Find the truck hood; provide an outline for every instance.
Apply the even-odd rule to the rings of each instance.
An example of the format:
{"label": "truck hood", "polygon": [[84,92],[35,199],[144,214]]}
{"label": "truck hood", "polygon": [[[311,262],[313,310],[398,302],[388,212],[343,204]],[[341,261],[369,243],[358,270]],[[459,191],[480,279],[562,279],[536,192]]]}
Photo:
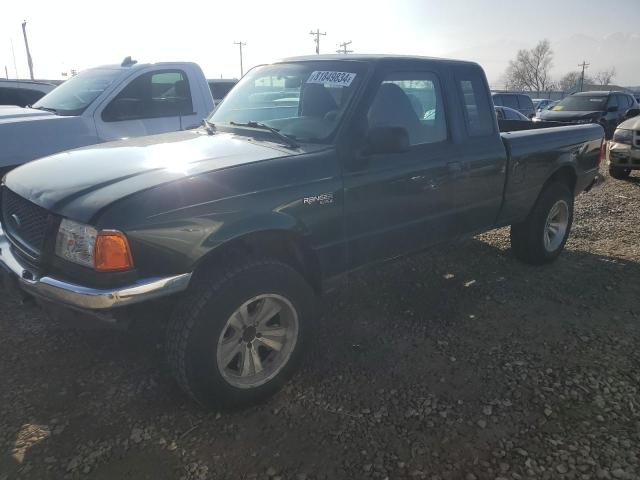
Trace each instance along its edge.
{"label": "truck hood", "polygon": [[20,165],[29,161],[66,150],[97,143],[98,139],[92,122],[77,116],[58,116],[52,113],[35,109],[10,106],[0,106],[0,169]]}
{"label": "truck hood", "polygon": [[601,111],[565,111],[543,110],[538,115],[539,118],[546,121],[552,121],[567,122],[585,119],[590,119],[599,118],[603,115]]}
{"label": "truck hood", "polygon": [[623,129],[634,130],[640,130],[640,115],[626,120],[618,125],[617,128]]}
{"label": "truck hood", "polygon": [[8,106],[2,105],[0,108],[0,123],[5,123],[19,119],[32,119],[46,117],[56,117],[53,113],[41,110],[29,108],[24,108],[16,106]]}
{"label": "truck hood", "polygon": [[50,211],[79,221],[88,222],[99,212],[108,205],[135,193],[177,180],[242,164],[292,155],[293,151],[280,149],[277,145],[227,133],[208,135],[203,130],[191,130],[111,142],[60,153],[29,163],[11,171],[5,177],[5,185],[17,194]]}

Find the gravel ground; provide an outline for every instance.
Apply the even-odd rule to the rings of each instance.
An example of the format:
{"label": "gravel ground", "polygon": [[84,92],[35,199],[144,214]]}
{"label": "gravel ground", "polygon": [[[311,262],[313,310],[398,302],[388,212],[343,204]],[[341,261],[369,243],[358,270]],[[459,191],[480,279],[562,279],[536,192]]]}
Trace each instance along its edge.
{"label": "gravel ground", "polygon": [[625,182],[610,180],[600,189],[578,198],[573,232],[566,251],[554,265],[536,268],[520,264],[510,254],[507,229],[491,232],[457,246],[427,253],[359,275],[349,290],[326,300],[326,311],[302,369],[282,392],[265,404],[241,412],[204,412],[182,395],[166,371],[160,348],[151,340],[113,330],[73,330],[7,298],[0,299],[0,480],[78,478],[107,479],[309,479],[374,478],[479,479],[640,479],[640,351],[640,224],[640,177]]}

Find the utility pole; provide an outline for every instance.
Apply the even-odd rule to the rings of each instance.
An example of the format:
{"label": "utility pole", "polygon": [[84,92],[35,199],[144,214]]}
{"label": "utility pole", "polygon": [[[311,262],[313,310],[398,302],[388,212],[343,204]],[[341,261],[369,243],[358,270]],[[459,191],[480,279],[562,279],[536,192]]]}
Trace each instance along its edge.
{"label": "utility pole", "polygon": [[8,74],[8,70],[6,64],[5,67],[5,76],[7,80],[9,79]]}
{"label": "utility pole", "polygon": [[586,64],[586,60],[583,60],[582,64],[579,64],[578,67],[582,67],[581,79],[580,84],[580,89],[581,93],[583,91],[584,81],[585,69],[589,67],[591,65],[587,63]]}
{"label": "utility pole", "polygon": [[241,41],[237,41],[239,42],[234,42],[234,44],[239,46],[240,65],[241,73],[241,78],[243,75],[243,54],[242,47],[247,45],[243,42]]}
{"label": "utility pole", "polygon": [[314,36],[314,41],[316,45],[316,54],[320,54],[320,36],[322,36],[326,35],[326,32],[323,33],[322,34],[318,28],[315,32],[311,30],[309,34]]}
{"label": "utility pole", "polygon": [[26,20],[22,22],[22,27],[25,44],[28,64],[29,67],[30,77],[31,80],[34,80],[33,69],[33,65],[32,58],[30,52],[27,38],[26,27]]}
{"label": "utility pole", "polygon": [[351,43],[352,45],[352,41],[348,41],[339,44],[340,49],[335,52],[344,54],[353,53],[353,50],[348,50],[347,48]]}

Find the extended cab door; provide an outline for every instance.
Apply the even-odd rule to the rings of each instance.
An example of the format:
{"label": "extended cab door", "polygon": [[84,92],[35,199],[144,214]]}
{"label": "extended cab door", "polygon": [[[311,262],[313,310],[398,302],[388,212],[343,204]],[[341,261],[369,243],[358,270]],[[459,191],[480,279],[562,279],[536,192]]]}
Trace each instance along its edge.
{"label": "extended cab door", "polygon": [[453,66],[454,80],[452,87],[457,95],[456,107],[462,110],[462,120],[458,126],[462,145],[455,158],[460,165],[461,171],[455,186],[455,217],[456,233],[464,235],[487,229],[494,225],[501,207],[506,176],[507,159],[505,147],[499,134],[494,112],[489,97],[489,90],[484,73],[479,66],[466,64]]}
{"label": "extended cab door", "polygon": [[98,135],[104,142],[116,139],[176,131],[200,123],[194,110],[194,97],[187,73],[183,69],[175,68],[166,69],[143,72],[129,79],[116,94],[102,104],[96,111],[94,115]]}
{"label": "extended cab door", "polygon": [[445,89],[445,72],[437,62],[397,61],[385,68],[379,67],[366,92],[354,122],[359,132],[378,132],[386,127],[402,127],[409,135],[409,149],[398,153],[375,153],[368,151],[366,133],[362,133],[360,144],[355,146],[344,161],[345,227],[348,241],[349,269],[380,259],[389,258],[444,240],[452,231],[455,202],[453,187],[460,168],[451,153],[456,150],[449,134]]}

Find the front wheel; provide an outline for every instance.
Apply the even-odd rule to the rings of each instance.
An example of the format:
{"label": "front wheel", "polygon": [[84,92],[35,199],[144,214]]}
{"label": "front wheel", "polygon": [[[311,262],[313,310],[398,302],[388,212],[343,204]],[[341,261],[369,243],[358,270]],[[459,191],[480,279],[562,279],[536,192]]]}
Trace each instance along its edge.
{"label": "front wheel", "polygon": [[610,167],[609,168],[609,172],[610,176],[616,179],[623,180],[628,179],[631,173],[631,169],[629,168],[617,167],[612,166]]}
{"label": "front wheel", "polygon": [[167,348],[169,363],[178,382],[184,391],[201,404],[208,407],[237,407],[261,401],[276,392],[291,375],[299,363],[305,339],[313,314],[314,292],[297,271],[278,260],[262,259],[247,262],[198,280],[176,310],[167,329]]}
{"label": "front wheel", "polygon": [[548,263],[556,259],[564,248],[571,228],[573,217],[573,195],[566,184],[554,182],[545,187],[527,218],[521,223],[512,225],[510,234],[512,250],[517,258],[526,263],[537,265]]}

